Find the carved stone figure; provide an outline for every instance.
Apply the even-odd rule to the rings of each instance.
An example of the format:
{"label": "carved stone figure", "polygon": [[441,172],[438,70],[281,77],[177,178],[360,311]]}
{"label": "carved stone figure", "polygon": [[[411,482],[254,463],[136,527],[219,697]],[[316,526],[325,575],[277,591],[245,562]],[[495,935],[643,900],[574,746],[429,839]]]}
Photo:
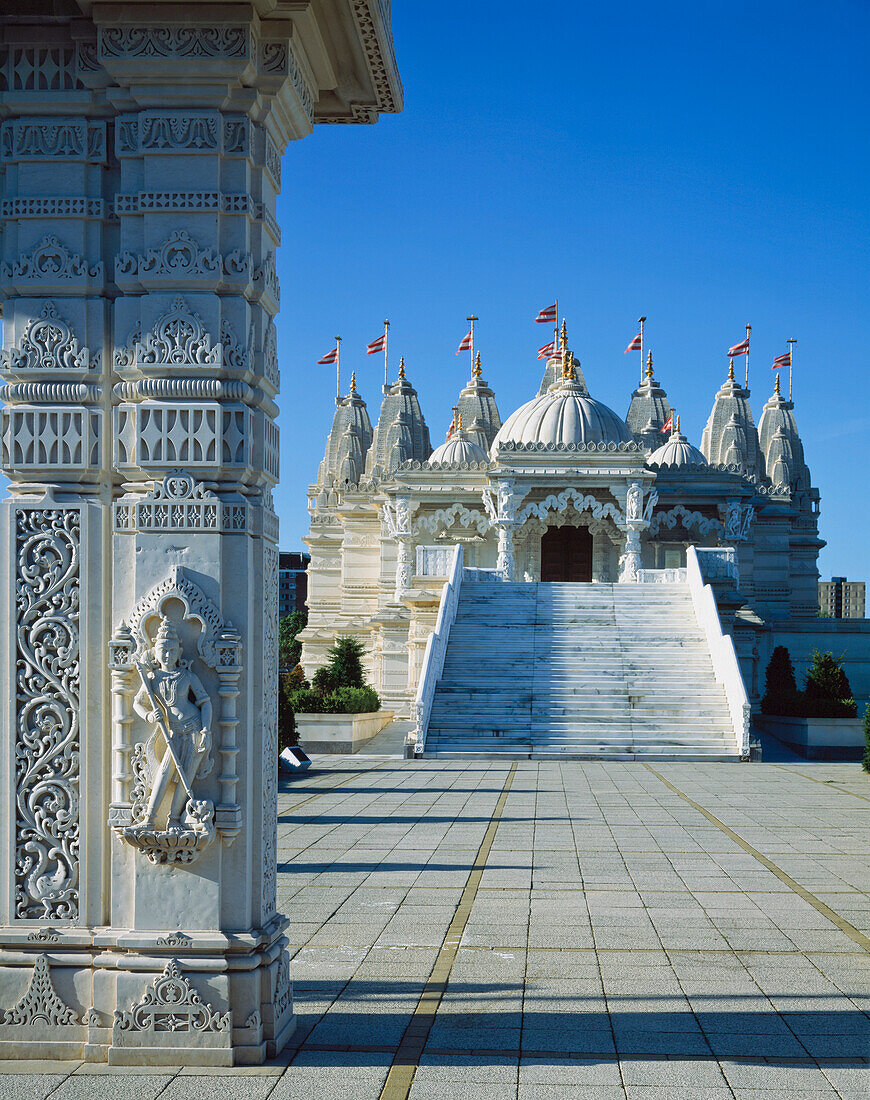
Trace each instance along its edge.
{"label": "carved stone figure", "polygon": [[[158,833],[193,833],[203,837],[211,832],[212,804],[207,800],[195,798],[192,785],[198,774],[207,775],[211,768],[212,724],[212,702],[205,687],[182,656],[182,648],[174,624],[163,615],[152,652],[156,668],[148,669],[137,662],[141,685],[133,704],[135,710],[154,730],[139,754],[139,776],[143,786],[133,825],[124,832],[132,838],[144,839],[153,832],[155,845],[159,846]],[[168,795],[169,803],[163,828],[158,827],[158,818]],[[166,860],[155,856],[149,847],[148,855],[160,863]]]}
{"label": "carved stone figure", "polygon": [[733,539],[739,537],[741,513],[740,504],[736,501],[729,501],[726,506],[724,536],[727,539]]}
{"label": "carved stone figure", "polygon": [[643,493],[639,485],[634,481],[629,487],[627,494],[626,509],[626,518],[630,520],[636,520],[642,518]]}

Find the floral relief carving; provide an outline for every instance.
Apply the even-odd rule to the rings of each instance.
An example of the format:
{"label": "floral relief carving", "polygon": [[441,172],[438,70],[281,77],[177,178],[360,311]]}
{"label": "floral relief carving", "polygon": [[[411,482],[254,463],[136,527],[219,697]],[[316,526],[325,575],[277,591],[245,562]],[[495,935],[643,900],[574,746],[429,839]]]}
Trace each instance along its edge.
{"label": "floral relief carving", "polygon": [[673,530],[678,525],[688,528],[696,528],[701,535],[705,535],[711,532],[721,536],[723,529],[723,525],[718,519],[707,517],[700,512],[688,510],[685,506],[679,504],[668,510],[654,513],[651,517],[648,530],[649,537],[653,537],[665,528]]}
{"label": "floral relief carving", "polygon": [[181,972],[177,960],[172,959],[166,965],[162,973],[156,977],[140,1002],[132,1006],[129,1011],[115,1010],[113,1030],[117,1032],[176,1032],[215,1033],[230,1032],[230,1012],[216,1013],[209,1004],[202,1001],[199,995],[190,982]]}
{"label": "floral relief carving", "polygon": [[271,317],[264,336],[262,371],[264,378],[277,389],[280,383],[280,374],[278,362],[277,331],[274,321]]}
{"label": "floral relief carving", "polygon": [[21,254],[18,260],[11,264],[5,262],[2,267],[3,278],[18,280],[55,282],[68,282],[95,279],[102,281],[104,268],[102,262],[91,264],[82,256],[72,252],[55,236],[47,234],[32,252]]}
{"label": "floral relief carving", "polygon": [[19,918],[75,919],[79,905],[79,754],[80,656],[79,652],[80,552],[81,513],[79,508],[49,509],[17,508],[15,513],[17,558],[16,615],[17,652],[16,661],[15,828],[15,915]]}
{"label": "floral relief carving", "polygon": [[22,1025],[31,1026],[38,1025],[61,1026],[78,1025],[80,1021],[75,1011],[63,1002],[57,993],[52,982],[47,956],[43,954],[37,957],[29,986],[26,992],[13,1008],[3,1013],[1,1025]]}
{"label": "floral relief carving", "polygon": [[60,317],[53,302],[47,301],[43,307],[40,316],[29,321],[18,344],[10,350],[0,352],[0,370],[15,372],[21,370],[99,370],[99,354],[92,358],[87,348],[80,346],[68,323]]}
{"label": "floral relief carving", "polygon": [[218,124],[217,115],[193,114],[179,112],[175,114],[146,113],[141,119],[137,145],[140,151],[170,150],[203,151],[212,151],[218,148]]}
{"label": "floral relief carving", "polygon": [[150,333],[135,346],[135,357],[138,364],[153,365],[222,365],[221,344],[214,345],[201,318],[189,309],[183,297],[177,296],[168,311],[159,319]]}
{"label": "floral relief carving", "polygon": [[216,251],[212,248],[201,248],[195,240],[185,230],[177,229],[170,236],[159,248],[150,248],[139,262],[138,266],[140,275],[208,275],[220,273],[220,261]]}
{"label": "floral relief carving", "polygon": [[443,531],[447,531],[458,522],[465,529],[473,528],[481,536],[485,535],[490,526],[490,522],[486,515],[476,509],[469,509],[458,503],[446,509],[440,509],[430,515],[419,518],[414,524],[414,532],[418,534],[425,530],[433,534]]}
{"label": "floral relief carving", "polygon": [[21,160],[66,159],[89,160],[102,163],[106,155],[106,123],[77,118],[52,117],[19,119],[4,123],[0,129],[0,148],[5,159],[11,161]]}
{"label": "floral relief carving", "polygon": [[551,494],[539,503],[529,503],[519,513],[516,520],[519,525],[533,515],[544,521],[551,512],[564,512],[571,502],[578,513],[589,512],[594,519],[610,517],[617,526],[621,528],[625,526],[625,518],[621,511],[612,503],[599,501],[594,496],[569,488],[557,494]]}
{"label": "floral relief carving", "polygon": [[284,1015],[290,1011],[292,1002],[292,988],[290,978],[289,958],[283,949],[280,955],[276,972],[274,999],[274,1016],[276,1021],[280,1021]]}
{"label": "floral relief carving", "polygon": [[117,58],[186,58],[245,57],[249,50],[250,31],[247,25],[197,26],[185,24],[165,25],[145,25],[121,24],[98,28],[98,47],[101,60]]}
{"label": "floral relief carving", "polygon": [[278,645],[279,559],[277,550],[272,547],[264,547],[264,577],[263,716],[263,844],[262,921],[266,921],[276,910],[277,862],[277,762],[278,758],[277,709],[278,684],[277,677]]}

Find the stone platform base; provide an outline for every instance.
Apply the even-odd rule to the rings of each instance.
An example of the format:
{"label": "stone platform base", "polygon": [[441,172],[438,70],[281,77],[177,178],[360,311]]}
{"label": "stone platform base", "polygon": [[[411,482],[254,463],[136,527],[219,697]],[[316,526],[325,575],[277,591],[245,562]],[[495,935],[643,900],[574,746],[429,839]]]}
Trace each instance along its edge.
{"label": "stone platform base", "polygon": [[865,743],[861,718],[804,718],[784,716],[760,715],[754,720],[757,726],[809,760],[849,761],[862,759]]}
{"label": "stone platform base", "polygon": [[296,714],[299,746],[307,753],[346,754],[355,753],[394,719],[394,713],[390,709],[376,712],[348,714]]}

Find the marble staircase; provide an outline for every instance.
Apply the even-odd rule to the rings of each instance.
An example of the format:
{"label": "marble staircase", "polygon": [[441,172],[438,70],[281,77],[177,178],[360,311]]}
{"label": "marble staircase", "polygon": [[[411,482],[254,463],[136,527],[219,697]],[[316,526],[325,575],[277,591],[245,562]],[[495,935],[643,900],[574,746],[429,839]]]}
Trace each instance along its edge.
{"label": "marble staircase", "polygon": [[450,633],[443,672],[435,691],[425,749],[426,756],[464,754],[694,760],[733,760],[739,758],[724,690],[715,678],[709,648],[695,615],[688,584],[493,583],[464,581],[461,589],[456,618]]}

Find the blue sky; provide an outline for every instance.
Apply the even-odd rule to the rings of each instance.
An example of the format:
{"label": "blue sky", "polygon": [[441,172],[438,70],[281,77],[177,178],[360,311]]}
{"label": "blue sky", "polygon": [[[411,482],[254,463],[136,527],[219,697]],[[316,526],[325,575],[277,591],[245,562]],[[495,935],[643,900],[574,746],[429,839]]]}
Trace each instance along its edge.
{"label": "blue sky", "polygon": [[541,367],[534,355],[547,330],[531,322],[537,310],[557,298],[592,393],[625,415],[640,356],[622,354],[642,313],[658,376],[696,444],[728,366],[725,351],[752,323],[752,403],[757,421],[773,386],[772,361],[795,336],[795,408],[811,471],[822,496],[822,573],[867,578],[870,506],[862,459],[870,432],[868,193],[870,153],[866,139],[870,6],[863,2],[690,4],[538,5],[502,2],[394,2],[395,48],[405,88],[405,111],[369,127],[320,127],[285,153],[279,212],[284,234],[281,252],[282,480],[276,494],[285,548],[296,548],[307,528],[305,487],[314,479],[334,409],[334,370],[314,363],[342,335],[343,391],[353,368],[374,420],[379,406],[383,359],[362,354],[386,316],[391,320],[391,378],[403,353],[436,446],[444,437],[456,396],[469,374],[468,355],[454,355],[469,313],[479,315],[478,345],[503,418],[537,391]]}

